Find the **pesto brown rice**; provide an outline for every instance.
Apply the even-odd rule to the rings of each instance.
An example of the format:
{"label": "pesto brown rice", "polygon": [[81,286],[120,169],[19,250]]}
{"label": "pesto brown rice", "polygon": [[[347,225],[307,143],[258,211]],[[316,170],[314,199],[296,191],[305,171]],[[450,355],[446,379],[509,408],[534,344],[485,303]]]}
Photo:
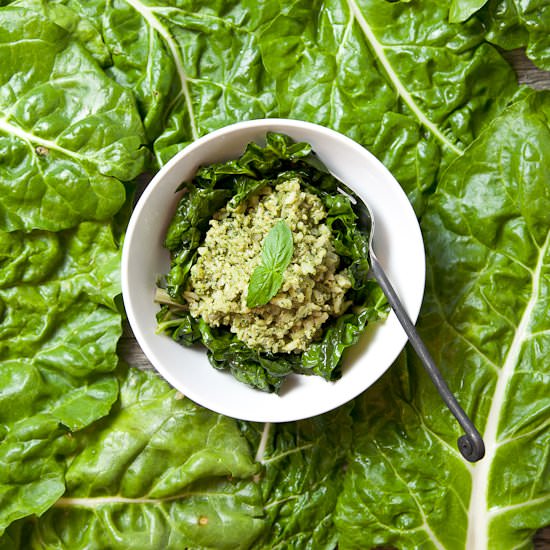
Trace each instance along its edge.
{"label": "pesto brown rice", "polygon": [[[192,268],[188,288],[184,295],[192,317],[202,317],[211,327],[226,326],[251,348],[271,352],[302,352],[321,332],[321,327],[329,317],[341,315],[350,304],[343,298],[351,283],[346,270],[338,271],[339,259],[331,242],[331,231],[325,222],[326,212],[320,198],[301,189],[299,180],[295,178],[282,182],[274,188],[267,186],[260,193],[234,207],[223,208],[214,215],[202,245],[198,250],[198,259]],[[252,273],[260,261],[262,244],[268,232],[282,218],[292,231],[294,246],[292,260],[285,272],[283,284],[279,291],[267,304],[251,309],[246,306],[248,283]]]}

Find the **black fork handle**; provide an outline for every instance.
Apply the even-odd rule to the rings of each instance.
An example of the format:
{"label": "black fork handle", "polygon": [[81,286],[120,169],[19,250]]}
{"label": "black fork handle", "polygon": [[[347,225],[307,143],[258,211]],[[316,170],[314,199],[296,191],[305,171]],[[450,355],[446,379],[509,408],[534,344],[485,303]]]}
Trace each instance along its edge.
{"label": "black fork handle", "polygon": [[440,373],[434,361],[402,304],[397,294],[372,250],[370,255],[372,272],[385,294],[392,308],[406,333],[411,344],[443,400],[457,420],[465,433],[459,437],[457,442],[459,450],[465,459],[471,462],[479,461],[485,455],[485,447],[482,437],[472,422],[459,404]]}

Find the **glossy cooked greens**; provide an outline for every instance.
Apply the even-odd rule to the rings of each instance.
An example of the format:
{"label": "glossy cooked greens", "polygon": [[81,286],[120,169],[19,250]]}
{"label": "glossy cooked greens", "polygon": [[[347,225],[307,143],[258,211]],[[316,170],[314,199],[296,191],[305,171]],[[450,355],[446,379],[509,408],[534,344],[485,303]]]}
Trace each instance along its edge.
{"label": "glossy cooked greens", "polygon": [[[75,60],[62,77],[53,85],[82,109],[64,117],[61,105],[48,116],[34,108],[50,101],[19,103],[27,139],[19,141],[11,129],[0,134],[0,202],[21,190],[28,172],[59,163],[60,155],[39,156],[40,136],[57,141],[55,120],[90,115],[99,137],[120,136],[120,177],[81,161],[76,140],[74,162],[62,163],[101,185],[101,202],[89,186],[79,214],[58,205],[45,210],[39,194],[9,205],[11,219],[26,228],[0,237],[1,322],[0,347],[0,533],[0,549],[59,548],[61,539],[72,548],[129,542],[153,548],[184,540],[189,547],[222,543],[229,534],[242,534],[242,548],[364,548],[377,545],[461,549],[478,534],[476,548],[530,548],[533,531],[550,523],[548,493],[548,256],[540,254],[549,184],[540,178],[549,173],[548,98],[538,94],[519,104],[481,133],[516,95],[515,73],[485,38],[507,48],[526,44],[536,64],[548,52],[547,1],[490,2],[463,24],[449,24],[449,1],[328,0],[283,2],[163,0],[0,0],[0,58],[0,115],[5,121],[13,90],[51,91],[41,63]],[[238,424],[250,443],[247,461],[256,462],[257,474],[241,472],[215,495],[218,469],[202,472],[205,491],[173,493],[174,498],[145,503],[126,492],[130,480],[135,494],[144,496],[163,474],[146,477],[142,459],[157,448],[168,454],[159,462],[173,472],[181,465],[170,449],[190,458],[205,444],[208,451],[236,448],[234,464],[246,455],[229,419],[199,414],[186,402],[174,408],[173,391],[151,374],[147,383],[132,370],[117,372],[123,387],[134,385],[135,397],[125,388],[117,404],[116,380],[107,370],[115,367],[120,314],[112,308],[117,288],[117,250],[109,217],[122,201],[120,182],[132,179],[144,163],[126,135],[151,146],[160,165],[194,137],[233,122],[270,115],[310,120],[336,129],[368,147],[393,172],[420,214],[440,186],[422,226],[430,263],[426,305],[418,323],[452,388],[481,429],[498,436],[493,455],[471,470],[453,453],[458,432],[422,370],[405,355],[363,398],[328,415],[301,422],[278,425]],[[105,216],[96,239],[94,225],[59,233],[32,230],[35,222],[75,227],[97,215]],[[87,508],[74,499],[37,518],[59,495],[83,497],[89,485],[88,497],[106,496]],[[217,519],[211,531],[195,525],[182,510],[210,511]],[[528,338],[513,337],[527,304],[533,305]],[[104,414],[110,415],[81,439],[77,428]],[[106,110],[93,111],[102,92],[117,100]],[[498,369],[514,341],[519,361]],[[92,480],[112,468],[114,477],[103,490]],[[538,236],[522,252],[525,233],[512,230],[515,224]],[[166,419],[157,436],[151,430],[156,416]],[[73,190],[65,179],[55,189],[71,196]],[[485,315],[484,308],[496,306],[507,315]],[[39,42],[38,37],[56,36],[54,43]],[[103,353],[87,355],[95,342]],[[121,436],[109,449],[110,433]],[[214,417],[225,432],[212,430]],[[97,200],[109,208],[88,208]],[[60,266],[73,266],[60,278]],[[65,44],[75,55],[62,56]],[[30,10],[16,14],[15,5]],[[475,175],[479,186],[466,182]],[[504,292],[490,293],[493,284]]]}
{"label": "glossy cooked greens", "polygon": [[[286,135],[271,132],[266,135],[266,147],[250,143],[241,157],[235,160],[199,168],[192,181],[181,185],[185,189],[166,234],[165,245],[171,253],[170,271],[166,276],[166,290],[170,298],[157,314],[158,328],[183,345],[201,343],[207,348],[209,361],[216,368],[229,371],[238,380],[263,391],[278,392],[286,376],[293,372],[303,374],[317,374],[328,380],[335,380],[341,376],[341,361],[344,350],[356,343],[367,323],[384,317],[387,311],[385,299],[377,284],[368,275],[368,235],[356,225],[357,217],[348,198],[338,192],[336,180],[323,168],[307,143],[295,143]],[[345,296],[354,305],[346,313],[325,323],[321,338],[311,343],[304,353],[280,353],[262,352],[250,348],[226,327],[209,327],[202,318],[195,319],[186,309],[183,295],[191,269],[197,258],[197,250],[207,230],[213,214],[229,201],[234,206],[266,186],[274,187],[285,180],[300,179],[302,188],[320,197],[327,213],[326,223],[332,234],[332,243],[340,258],[340,269],[348,268],[352,286]]]}

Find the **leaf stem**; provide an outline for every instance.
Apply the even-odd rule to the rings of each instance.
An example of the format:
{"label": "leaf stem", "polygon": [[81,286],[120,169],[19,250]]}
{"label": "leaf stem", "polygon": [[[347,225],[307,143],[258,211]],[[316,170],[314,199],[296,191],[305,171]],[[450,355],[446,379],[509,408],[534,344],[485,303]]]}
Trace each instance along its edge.
{"label": "leaf stem", "polygon": [[267,444],[271,431],[272,423],[267,422],[264,425],[259,445],[255,457],[255,461],[264,464],[264,457]]}
{"label": "leaf stem", "polygon": [[188,113],[192,139],[196,140],[199,136],[196,124],[191,95],[189,90],[188,79],[184,66],[182,56],[177,44],[169,30],[158,19],[151,8],[147,6],[138,0],[125,0],[128,4],[136,10],[155,31],[157,31],[164,40],[171,54],[175,64]]}
{"label": "leaf stem", "polygon": [[437,138],[448,148],[457,155],[462,155],[463,151],[452,142],[449,139],[424,113],[408,91],[397,74],[389,60],[384,50],[384,46],[379,42],[370,26],[361,12],[355,0],[347,0],[348,5],[353,16],[359,25],[364,34],[367,41],[372,48],[377,59],[384,69],[390,81],[398,94],[422,124]]}

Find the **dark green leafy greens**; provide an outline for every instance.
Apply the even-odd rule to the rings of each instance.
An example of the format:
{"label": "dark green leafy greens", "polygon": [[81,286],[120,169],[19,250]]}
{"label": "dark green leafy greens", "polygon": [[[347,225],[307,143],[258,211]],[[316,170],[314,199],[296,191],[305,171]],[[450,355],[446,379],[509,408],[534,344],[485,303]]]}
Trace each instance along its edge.
{"label": "dark green leafy greens", "polygon": [[464,22],[481,9],[489,0],[452,0],[449,16],[449,21],[452,23],[457,23]]}
{"label": "dark green leafy greens", "polygon": [[183,547],[227,549],[308,548],[333,549],[336,541],[332,515],[343,481],[345,458],[352,440],[350,405],[314,419],[280,425],[241,423],[212,413],[195,405],[172,389],[155,375],[131,369],[122,373],[120,399],[109,416],[75,436],[74,455],[66,475],[68,491],[38,520],[23,520],[12,525],[3,540],[10,548],[51,549],[61,547],[81,548],[85,547],[123,549],[130,547],[179,549]]}
{"label": "dark green leafy greens", "polygon": [[119,361],[116,349],[121,332],[121,316],[114,300],[119,293],[119,252],[114,217],[123,205],[127,194],[124,183],[142,172],[147,157],[143,129],[132,95],[105,75],[81,44],[74,40],[70,33],[35,11],[9,6],[0,11],[0,534],[13,520],[45,512],[65,491],[66,458],[75,450],[72,434],[108,414],[118,395],[118,381],[112,373]]}
{"label": "dark green leafy greens", "polygon": [[293,252],[293,243],[292,232],[283,219],[273,227],[267,235],[263,244],[261,255],[261,262],[253,272],[249,282],[247,300],[247,306],[251,308],[263,305],[269,302],[278,292],[283,282],[284,272],[290,263]]}
{"label": "dark green leafy greens", "polygon": [[527,2],[520,2],[516,0],[454,0],[452,5],[449,17],[450,21],[455,23],[465,21],[474,14],[482,21],[486,29],[486,36],[487,40],[506,50],[525,48],[527,56],[539,67],[546,70],[550,70],[550,4],[545,0],[538,0]]}
{"label": "dark green leafy greens", "polygon": [[118,364],[116,345],[121,332],[120,317],[113,299],[120,291],[118,280],[118,249],[109,225],[87,222],[75,228],[58,233],[36,231],[29,234],[0,232],[0,417],[0,532],[14,520],[33,513],[42,514],[64,493],[65,457],[75,449],[70,433],[82,428],[108,413],[118,394],[118,383],[112,372]]}
{"label": "dark green leafy greens", "polygon": [[153,374],[131,369],[123,378],[119,400],[109,417],[78,434],[74,443],[76,450],[66,474],[67,491],[38,522],[31,521],[23,526],[22,547],[48,549],[63,547],[124,549],[131,548],[208,548],[231,549],[248,548],[265,528],[260,488],[255,477],[259,470],[235,422],[194,405]]}
{"label": "dark green leafy greens", "polygon": [[[158,328],[185,346],[201,342],[207,349],[210,362],[216,368],[229,371],[240,381],[264,391],[279,391],[286,376],[292,372],[319,375],[328,380],[338,379],[341,375],[342,356],[345,349],[356,343],[368,322],[382,318],[387,313],[382,291],[368,276],[368,235],[356,225],[357,217],[348,198],[338,192],[336,181],[311,154],[311,147],[305,143],[295,143],[286,135],[271,132],[267,134],[265,147],[250,142],[241,158],[200,168],[191,182],[183,185],[186,190],[180,200],[167,232],[165,243],[171,254],[171,268],[166,277],[166,288],[171,300],[157,314]],[[309,345],[303,354],[270,353],[251,349],[225,327],[211,328],[201,319],[196,319],[186,310],[183,295],[197,251],[216,206],[229,202],[235,205],[266,186],[275,186],[285,180],[299,178],[303,188],[319,196],[327,212],[326,222],[332,233],[332,241],[341,261],[341,268],[349,268],[352,287],[345,296],[354,305],[346,314],[326,322],[321,338]],[[247,299],[247,305],[252,308],[265,303],[275,295],[282,283],[283,273],[292,258],[292,233],[282,220],[269,233],[263,246],[261,263],[253,273],[250,282],[251,295]]]}
{"label": "dark green leafy greens", "polygon": [[490,0],[480,15],[487,28],[487,39],[493,43],[505,49],[521,48],[525,47],[527,56],[539,67],[546,70],[550,70],[550,6],[547,1],[543,0],[524,3],[513,0]]}
{"label": "dark green leafy greens", "polygon": [[350,414],[351,406],[347,405],[329,413],[310,419],[296,422],[279,424],[267,424],[241,423],[241,428],[255,451],[255,458],[261,466],[260,486],[263,497],[266,527],[253,548],[270,549],[295,548],[313,550],[333,550],[336,546],[338,537],[333,520],[334,509],[343,484],[346,466],[346,460],[352,441],[352,419]]}

